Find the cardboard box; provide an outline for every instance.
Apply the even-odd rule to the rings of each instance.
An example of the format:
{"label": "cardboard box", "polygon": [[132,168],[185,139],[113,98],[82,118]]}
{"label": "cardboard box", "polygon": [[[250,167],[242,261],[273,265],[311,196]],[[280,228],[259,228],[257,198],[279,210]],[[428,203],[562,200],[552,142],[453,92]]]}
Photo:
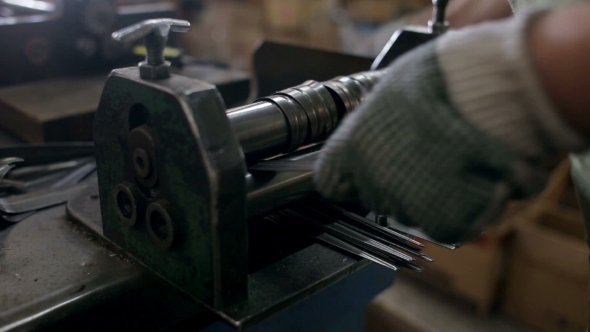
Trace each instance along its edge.
{"label": "cardboard box", "polygon": [[309,21],[323,16],[327,16],[328,12],[334,3],[334,0],[264,0],[264,19],[270,28],[278,29],[295,30],[304,28],[309,22]]}
{"label": "cardboard box", "polygon": [[502,259],[502,246],[500,238],[493,232],[488,232],[475,243],[466,244],[455,250],[451,250],[427,243],[423,252],[436,260],[432,263],[424,264],[425,270],[421,273],[407,273],[413,277],[430,284],[475,306],[477,314],[481,316],[487,315],[496,297],[496,291],[500,274],[500,270]]}
{"label": "cardboard box", "polygon": [[485,233],[474,242],[468,243],[457,249],[451,250],[422,241],[426,245],[423,252],[436,260],[431,263],[424,264],[425,270],[421,273],[406,273],[411,277],[425,282],[474,306],[477,314],[481,316],[487,315],[497,298],[498,289],[503,270],[504,254],[504,249],[507,235],[511,228],[511,218],[527,207],[530,202],[516,201],[510,203],[499,222],[487,229]]}
{"label": "cardboard box", "polygon": [[346,9],[350,18],[356,21],[363,22],[383,23],[391,20],[399,15],[403,5],[401,1],[391,0],[350,0],[345,2]]}
{"label": "cardboard box", "polygon": [[588,326],[588,290],[589,282],[588,259],[588,247],[584,237],[584,227],[578,211],[550,204],[537,204],[531,212],[524,214],[522,218],[530,218],[519,223],[515,228],[502,311],[509,317],[528,324],[546,332],[584,332]]}
{"label": "cardboard box", "polygon": [[553,170],[546,186],[542,193],[538,197],[537,201],[541,201],[547,204],[566,207],[578,210],[578,212],[580,208],[575,189],[571,176],[571,164],[569,158],[564,158]]}
{"label": "cardboard box", "polygon": [[427,245],[424,252],[436,260],[432,263],[425,264],[425,271],[421,273],[410,273],[412,277],[426,282],[474,306],[478,315],[487,315],[492,307],[498,300],[502,285],[505,281],[508,248],[515,225],[530,224],[534,221],[542,219],[549,205],[559,210],[558,214],[563,218],[573,220],[581,220],[581,214],[577,206],[574,189],[571,180],[569,159],[565,159],[554,169],[547,185],[542,193],[534,199],[529,201],[513,201],[507,207],[503,215],[496,224],[491,226],[476,242],[466,243],[460,248],[453,251],[434,245]]}

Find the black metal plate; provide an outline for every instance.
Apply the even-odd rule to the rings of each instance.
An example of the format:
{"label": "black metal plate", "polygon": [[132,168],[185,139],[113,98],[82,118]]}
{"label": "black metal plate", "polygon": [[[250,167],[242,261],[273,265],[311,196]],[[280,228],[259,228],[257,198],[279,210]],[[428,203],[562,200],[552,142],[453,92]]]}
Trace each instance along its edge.
{"label": "black metal plate", "polygon": [[373,59],[371,58],[335,52],[268,41],[264,41],[256,50],[254,56],[254,65],[258,87],[257,96],[266,96],[278,91],[300,84],[308,80],[324,81],[335,77],[369,70]]}

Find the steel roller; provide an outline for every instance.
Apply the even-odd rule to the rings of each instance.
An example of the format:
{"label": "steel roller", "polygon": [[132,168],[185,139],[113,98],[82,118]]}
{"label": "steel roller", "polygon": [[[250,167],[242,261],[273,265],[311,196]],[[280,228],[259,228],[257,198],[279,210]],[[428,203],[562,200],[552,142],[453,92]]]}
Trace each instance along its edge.
{"label": "steel roller", "polygon": [[383,74],[383,70],[359,73],[354,75],[339,77],[332,80],[320,83],[313,81],[306,82],[301,85],[278,92],[273,95],[259,99],[253,104],[227,110],[227,115],[244,152],[246,158],[250,161],[255,161],[294,151],[304,146],[322,142],[334,131],[344,116],[350,112],[361,102]]}
{"label": "steel roller", "polygon": [[[292,154],[300,148],[323,142],[335,130],[342,119],[362,102],[368,93],[378,81],[384,70],[358,73],[348,76],[341,76],[325,82],[308,81],[298,86],[280,91],[270,96],[259,99],[253,104],[227,110],[227,115],[249,164],[253,165],[260,161],[283,154],[288,154],[277,159],[285,164],[304,160],[309,161],[314,159],[317,154],[317,148]],[[254,167],[246,176],[248,215],[250,217],[262,214],[300,199],[313,191],[313,179],[311,169],[294,171],[268,168],[262,171]]]}

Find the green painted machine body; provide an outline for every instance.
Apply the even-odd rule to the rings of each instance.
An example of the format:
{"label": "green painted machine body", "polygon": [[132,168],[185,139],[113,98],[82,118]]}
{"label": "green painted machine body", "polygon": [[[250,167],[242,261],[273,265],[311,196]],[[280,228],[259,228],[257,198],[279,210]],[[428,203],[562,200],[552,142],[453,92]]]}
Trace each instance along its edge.
{"label": "green painted machine body", "polygon": [[193,297],[215,308],[221,308],[238,303],[247,298],[247,271],[248,265],[245,173],[246,169],[243,154],[225,114],[225,107],[216,88],[210,84],[176,75],[160,80],[145,80],[140,78],[138,67],[113,70],[106,82],[95,118],[94,131],[104,235],[150,269]]}

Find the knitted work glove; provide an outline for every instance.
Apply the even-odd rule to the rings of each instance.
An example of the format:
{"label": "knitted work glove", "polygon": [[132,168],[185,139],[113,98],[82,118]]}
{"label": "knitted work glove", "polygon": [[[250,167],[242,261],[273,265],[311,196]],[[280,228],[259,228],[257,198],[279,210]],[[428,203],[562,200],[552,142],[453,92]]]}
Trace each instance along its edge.
{"label": "knitted work glove", "polygon": [[526,31],[531,22],[543,11],[523,13],[516,18],[449,33],[407,54],[394,62],[373,92],[341,125],[325,144],[316,163],[314,177],[318,191],[327,198],[338,201],[358,200],[376,213],[391,215],[404,224],[418,227],[437,240],[445,242],[457,242],[479,232],[483,226],[496,218],[506,201],[511,197],[532,195],[544,187],[547,172],[540,164],[560,151],[578,150],[585,147],[585,142],[559,118],[542,91],[527,53]]}

